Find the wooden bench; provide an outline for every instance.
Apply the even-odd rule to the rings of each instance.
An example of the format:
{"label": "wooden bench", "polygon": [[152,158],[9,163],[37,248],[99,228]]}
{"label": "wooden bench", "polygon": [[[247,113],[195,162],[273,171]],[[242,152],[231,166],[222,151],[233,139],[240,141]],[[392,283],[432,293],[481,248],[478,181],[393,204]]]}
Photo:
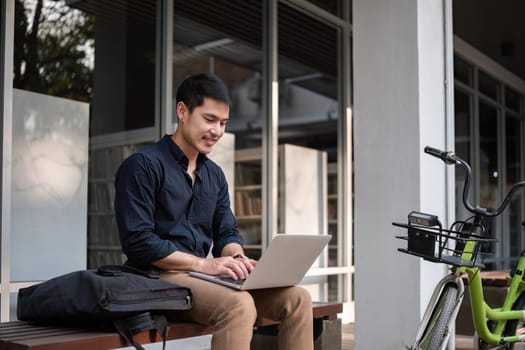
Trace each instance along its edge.
{"label": "wooden bench", "polygon": [[[117,332],[103,332],[71,327],[57,327],[36,325],[20,321],[0,323],[0,350],[67,350],[71,349],[80,350],[108,349],[130,346]],[[341,349],[341,323],[337,316],[342,310],[342,303],[314,303],[313,307],[314,325],[314,333],[316,349]],[[212,327],[191,323],[174,322],[169,324],[167,335],[167,340],[172,340],[211,334]],[[147,331],[135,335],[134,339],[141,344],[146,344],[163,341],[155,331]],[[254,340],[252,348],[259,349],[256,333],[267,327],[275,327],[275,322],[262,319],[254,327]],[[332,339],[334,332],[339,334],[338,339]],[[339,323],[339,331],[335,330]],[[331,332],[326,331],[329,327]]]}

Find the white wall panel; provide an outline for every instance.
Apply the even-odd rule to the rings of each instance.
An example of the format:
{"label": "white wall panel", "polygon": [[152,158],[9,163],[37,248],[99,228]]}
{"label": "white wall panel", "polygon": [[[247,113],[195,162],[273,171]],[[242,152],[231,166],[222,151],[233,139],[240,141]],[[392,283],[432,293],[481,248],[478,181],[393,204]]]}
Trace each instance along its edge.
{"label": "white wall panel", "polygon": [[13,95],[13,136],[12,187],[11,215],[12,219],[11,242],[11,281],[34,281],[47,279],[67,272],[86,268],[88,143],[89,121],[89,106],[85,103],[15,89]]}

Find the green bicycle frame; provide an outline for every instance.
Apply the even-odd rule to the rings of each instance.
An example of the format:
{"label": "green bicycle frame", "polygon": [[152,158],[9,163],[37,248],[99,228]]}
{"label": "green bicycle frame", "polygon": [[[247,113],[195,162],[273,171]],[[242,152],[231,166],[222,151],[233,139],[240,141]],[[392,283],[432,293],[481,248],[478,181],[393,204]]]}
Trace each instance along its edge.
{"label": "green bicycle frame", "polygon": [[[489,344],[496,345],[504,345],[525,341],[525,333],[508,335],[511,327],[507,327],[509,321],[525,321],[525,310],[512,310],[525,292],[524,274],[525,270],[525,250],[522,252],[514,273],[509,280],[510,284],[502,306],[493,309],[485,302],[480,269],[483,265],[476,261],[482,244],[497,240],[485,237],[487,232],[484,219],[500,215],[510,202],[513,194],[519,189],[525,186],[525,180],[514,184],[497,207],[493,209],[473,205],[469,200],[469,191],[472,180],[471,166],[452,151],[446,151],[426,146],[424,152],[443,161],[446,165],[461,166],[465,172],[462,198],[464,206],[472,215],[464,221],[455,221],[449,230],[443,229],[437,216],[414,211],[408,215],[408,225],[392,223],[395,225],[409,229],[408,236],[397,236],[408,241],[407,249],[399,248],[399,251],[421,257],[429,261],[451,265],[451,273],[441,279],[435,289],[421,322],[413,349],[419,349],[420,341],[430,335],[431,345],[437,344],[443,348],[449,335],[448,323],[456,317],[464,295],[464,285],[462,277],[466,274],[468,278],[474,325],[480,339]],[[443,289],[447,283],[455,283],[458,288],[455,306],[448,290]],[[440,309],[435,303],[443,295],[449,296],[445,310]],[[439,326],[434,329],[428,328],[433,319],[439,320]],[[455,247],[450,249],[449,239],[457,241]],[[433,249],[437,246],[437,254]]]}
{"label": "green bicycle frame", "polygon": [[[484,300],[482,282],[480,274],[480,269],[477,267],[458,267],[459,273],[466,273],[468,276],[473,318],[474,322],[475,328],[480,338],[488,343],[495,345],[506,342],[510,343],[514,343],[525,340],[525,335],[521,336],[502,336],[505,329],[506,322],[512,320],[520,320],[525,318],[525,314],[523,310],[512,310],[512,307],[518,298],[525,289],[525,283],[523,280],[523,274],[525,267],[525,254],[522,253],[517,266],[516,271],[510,281],[510,285],[502,307],[498,308],[491,308]],[[462,259],[467,260],[471,260],[476,243],[472,241],[467,241],[462,254]],[[487,324],[487,319],[491,320],[496,322],[494,330],[490,330]]]}

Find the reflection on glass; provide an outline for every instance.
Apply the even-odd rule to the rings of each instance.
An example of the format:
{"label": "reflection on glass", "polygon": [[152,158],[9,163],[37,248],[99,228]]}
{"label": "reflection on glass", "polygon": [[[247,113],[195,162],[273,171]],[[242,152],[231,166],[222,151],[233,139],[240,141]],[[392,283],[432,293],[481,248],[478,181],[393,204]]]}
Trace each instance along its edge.
{"label": "reflection on glass", "polygon": [[[155,125],[155,84],[156,40],[156,2],[152,0],[143,1],[137,0],[127,0],[123,2],[99,2],[95,9],[97,23],[96,40],[97,62],[98,67],[95,72],[94,88],[96,99],[93,108],[94,114],[91,125],[91,134],[97,135],[151,127]],[[79,7],[85,2],[79,2]]]}
{"label": "reflection on glass", "polygon": [[[227,131],[236,134],[236,148],[261,147],[261,138],[262,85],[261,78],[262,46],[262,3],[237,0],[224,2],[207,1],[191,2],[176,0],[174,4],[174,41],[173,78],[174,90],[186,75],[202,72],[214,73],[221,77],[229,87],[233,101]],[[172,121],[176,122],[176,115]]]}
{"label": "reflection on glass", "polygon": [[[263,103],[262,98],[261,64],[262,60],[262,4],[258,2],[249,2],[238,0],[220,2],[210,1],[189,2],[180,0],[174,0],[174,15],[173,93],[175,94],[179,84],[187,75],[199,73],[214,73],[226,82],[232,97],[232,104],[226,132],[235,135],[235,183],[230,186],[235,188],[231,197],[238,223],[238,228],[245,241],[246,254],[257,259],[261,254],[262,200],[262,169],[261,136]],[[173,111],[173,122],[177,123],[177,117]]]}
{"label": "reflection on glass", "polygon": [[15,5],[15,25],[13,87],[20,89],[88,102],[92,99],[92,88],[94,63],[94,17],[81,11],[73,10],[62,1],[45,0],[41,1],[27,0],[16,0]]}
{"label": "reflection on glass", "polygon": [[[338,97],[337,30],[319,21],[280,2],[278,10],[278,37],[279,64],[278,68],[279,88],[279,145],[290,149],[290,156],[279,153],[281,168],[286,165],[286,171],[280,170],[279,186],[286,194],[285,200],[279,199],[279,212],[286,220],[280,220],[280,230],[310,234],[321,234],[329,231],[333,236],[328,249],[318,262],[318,267],[339,266],[343,263],[343,240],[338,236],[337,187],[337,125],[339,104]],[[345,280],[339,277],[326,280],[324,276],[321,284],[328,282],[328,298],[336,299],[338,287],[342,287]],[[290,191],[290,187],[299,182],[305,183],[309,180],[308,191]],[[327,181],[328,191],[327,198],[323,199],[320,183]],[[323,221],[325,212],[329,222]]]}
{"label": "reflection on glass", "polygon": [[[90,136],[96,136],[153,127],[155,123],[156,35],[157,23],[157,0],[123,0],[119,1],[68,1],[70,13],[75,8],[90,16],[96,24],[93,32],[94,43],[93,47],[96,54],[96,66],[93,73],[93,91],[94,99],[91,107],[90,124]],[[82,46],[86,44],[83,40],[74,36],[70,40],[77,40],[77,45]]]}

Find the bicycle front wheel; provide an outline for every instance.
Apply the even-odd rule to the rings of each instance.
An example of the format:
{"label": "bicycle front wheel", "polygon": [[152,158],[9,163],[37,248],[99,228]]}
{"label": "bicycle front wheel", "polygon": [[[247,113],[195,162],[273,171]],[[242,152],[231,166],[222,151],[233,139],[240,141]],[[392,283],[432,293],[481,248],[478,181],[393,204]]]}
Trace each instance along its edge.
{"label": "bicycle front wheel", "polygon": [[449,324],[457,304],[458,290],[457,285],[449,283],[445,285],[441,294],[432,312],[431,317],[420,342],[420,349],[425,350],[443,350],[446,346],[446,342],[449,336]]}

